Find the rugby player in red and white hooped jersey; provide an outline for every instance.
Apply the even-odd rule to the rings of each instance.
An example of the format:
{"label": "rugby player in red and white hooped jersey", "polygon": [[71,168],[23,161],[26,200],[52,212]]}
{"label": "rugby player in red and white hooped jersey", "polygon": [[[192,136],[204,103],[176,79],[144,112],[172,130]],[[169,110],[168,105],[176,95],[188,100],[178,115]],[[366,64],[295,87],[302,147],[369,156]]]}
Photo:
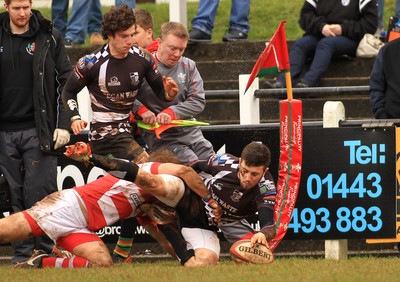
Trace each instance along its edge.
{"label": "rugby player in red and white hooped jersey", "polygon": [[[45,253],[36,251],[28,261],[16,265],[15,268],[34,267],[58,267],[67,268],[97,266],[112,266],[112,261],[109,251],[101,239],[96,235],[95,230],[114,223],[125,217],[134,216],[138,213],[138,207],[147,201],[151,201],[150,193],[166,204],[175,207],[182,197],[185,189],[182,179],[190,185],[191,189],[201,197],[208,199],[209,194],[199,176],[192,169],[185,166],[173,164],[156,164],[151,169],[161,173],[167,171],[172,172],[181,178],[165,174],[153,175],[140,168],[133,163],[91,154],[85,143],[79,142],[75,145],[70,146],[70,157],[76,160],[83,160],[104,169],[113,171],[114,176],[109,174],[83,186],[59,191],[48,196],[28,210],[14,214],[0,220],[0,242],[10,242],[46,234],[60,246],[76,256],[69,258],[60,258],[50,257]],[[207,204],[214,208],[213,212],[217,220],[219,215],[218,205],[213,201]],[[88,156],[83,157],[82,152],[87,152]]]}

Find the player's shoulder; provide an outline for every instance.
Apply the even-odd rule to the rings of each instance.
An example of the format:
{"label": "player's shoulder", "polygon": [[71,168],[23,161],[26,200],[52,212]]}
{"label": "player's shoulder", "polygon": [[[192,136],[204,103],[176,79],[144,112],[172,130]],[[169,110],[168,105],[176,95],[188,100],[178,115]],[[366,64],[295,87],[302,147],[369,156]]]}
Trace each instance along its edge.
{"label": "player's shoulder", "polygon": [[180,61],[182,63],[185,65],[187,65],[191,67],[194,67],[196,64],[197,63],[193,60],[187,57],[183,56],[181,56]]}
{"label": "player's shoulder", "polygon": [[273,192],[275,193],[276,189],[275,183],[271,173],[268,170],[263,177],[261,179],[258,184],[259,189],[261,194]]}
{"label": "player's shoulder", "polygon": [[212,156],[212,160],[215,162],[219,163],[223,163],[229,160],[232,161],[234,161],[238,159],[234,156],[228,153],[219,153],[221,154],[216,154]]}
{"label": "player's shoulder", "polygon": [[144,60],[152,63],[153,61],[154,63],[154,58],[152,54],[147,50],[143,48],[136,46],[132,46],[129,52],[132,56],[136,57],[140,60]]}
{"label": "player's shoulder", "polygon": [[77,67],[80,69],[84,69],[85,68],[89,69],[94,65],[102,58],[106,56],[108,54],[104,54],[102,47],[90,53],[85,55],[79,59],[77,63]]}

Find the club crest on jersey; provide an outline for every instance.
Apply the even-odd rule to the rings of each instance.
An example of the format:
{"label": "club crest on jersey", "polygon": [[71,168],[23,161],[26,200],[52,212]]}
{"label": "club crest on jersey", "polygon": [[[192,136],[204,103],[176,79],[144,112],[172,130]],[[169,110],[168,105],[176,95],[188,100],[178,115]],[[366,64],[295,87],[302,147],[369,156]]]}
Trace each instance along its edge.
{"label": "club crest on jersey", "polygon": [[119,79],[115,76],[114,76],[110,78],[110,80],[107,85],[110,86],[119,86],[122,84],[117,80]]}
{"label": "club crest on jersey", "polygon": [[239,201],[243,195],[243,193],[237,190],[234,190],[233,194],[231,196],[232,201],[236,202],[240,202]]}
{"label": "club crest on jersey", "polygon": [[131,80],[131,84],[135,86],[139,84],[139,73],[137,72],[133,72],[129,73],[129,75]]}
{"label": "club crest on jersey", "polygon": [[350,2],[350,0],[343,0],[341,1],[343,6],[348,6]]}
{"label": "club crest on jersey", "polygon": [[186,74],[180,73],[179,72],[178,79],[181,84],[185,84],[186,78]]}
{"label": "club crest on jersey", "polygon": [[27,53],[31,55],[34,55],[35,48],[35,44],[34,42],[32,43],[28,43],[27,47],[26,48]]}

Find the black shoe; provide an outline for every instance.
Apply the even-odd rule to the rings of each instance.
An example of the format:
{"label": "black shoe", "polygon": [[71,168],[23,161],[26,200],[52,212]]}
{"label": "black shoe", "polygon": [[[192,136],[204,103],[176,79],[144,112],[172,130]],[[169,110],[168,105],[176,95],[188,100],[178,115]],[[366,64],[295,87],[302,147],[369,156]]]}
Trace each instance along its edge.
{"label": "black shoe", "polygon": [[307,82],[302,80],[303,81],[301,81],[297,83],[296,83],[294,87],[297,88],[308,88],[312,86]]}
{"label": "black shoe", "polygon": [[284,86],[280,81],[276,81],[273,83],[272,83],[269,81],[265,81],[265,83],[268,88],[275,89],[280,88],[284,88]]}
{"label": "black shoe", "polygon": [[211,35],[204,32],[198,29],[194,28],[192,28],[189,33],[189,42],[210,42],[211,40]]}
{"label": "black shoe", "polygon": [[64,42],[65,48],[68,48],[66,49],[76,47],[80,45],[84,45],[83,44],[75,42],[74,42],[70,39],[64,39]]}
{"label": "black shoe", "polygon": [[232,41],[247,40],[248,36],[247,33],[245,33],[236,29],[230,28],[225,34],[222,39],[225,42]]}
{"label": "black shoe", "polygon": [[50,256],[42,250],[34,250],[33,255],[26,261],[17,263],[11,268],[41,268],[42,266],[42,262],[43,258]]}
{"label": "black shoe", "polygon": [[113,263],[132,263],[133,261],[132,255],[131,257],[129,254],[129,256],[125,258],[113,252],[111,256],[112,256],[112,259]]}

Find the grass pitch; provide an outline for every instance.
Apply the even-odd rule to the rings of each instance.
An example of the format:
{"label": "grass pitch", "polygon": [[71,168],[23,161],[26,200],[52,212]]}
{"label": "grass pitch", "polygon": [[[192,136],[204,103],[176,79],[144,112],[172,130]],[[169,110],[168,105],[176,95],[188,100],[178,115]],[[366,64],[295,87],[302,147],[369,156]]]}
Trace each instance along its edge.
{"label": "grass pitch", "polygon": [[138,262],[129,265],[125,264],[118,264],[110,268],[72,269],[12,269],[4,265],[0,267],[0,273],[1,281],[58,281],[79,282],[88,281],[103,282],[110,281],[114,282],[121,281],[165,281],[172,282],[176,281],[189,282],[206,281],[219,282],[271,281],[275,282],[284,281],[321,281],[325,282],[336,281],[357,281],[364,282],[383,281],[387,282],[394,281],[399,281],[399,259],[395,257],[385,258],[365,257],[338,261],[322,259],[292,258],[277,258],[274,263],[267,265],[237,265],[228,259],[224,259],[216,266],[210,266],[190,269],[182,267],[175,261],[165,261],[144,263]]}

